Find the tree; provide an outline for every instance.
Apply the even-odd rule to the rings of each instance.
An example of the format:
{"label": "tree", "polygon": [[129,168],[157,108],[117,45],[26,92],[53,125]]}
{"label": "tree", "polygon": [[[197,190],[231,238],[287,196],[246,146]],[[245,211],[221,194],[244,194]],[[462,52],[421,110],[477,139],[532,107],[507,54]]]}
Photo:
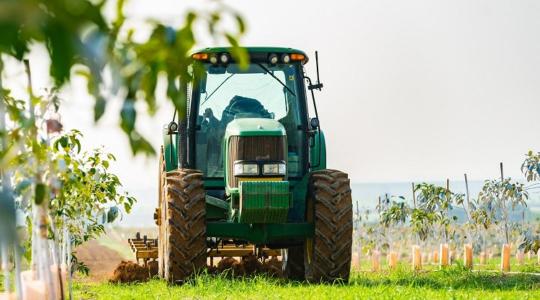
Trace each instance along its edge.
{"label": "tree", "polygon": [[[521,169],[528,183],[533,183],[526,189],[533,189],[538,188],[538,182],[540,179],[540,152],[534,152],[530,150],[526,155],[526,157],[522,165]],[[523,240],[520,246],[525,252],[532,251],[536,253],[540,250],[540,226],[532,226],[524,230],[523,236]]]}
{"label": "tree", "polygon": [[510,178],[500,180],[486,180],[478,196],[478,201],[482,210],[479,212],[479,216],[485,223],[486,227],[493,222],[494,224],[499,225],[505,234],[505,240],[507,244],[510,242],[510,235],[512,224],[510,218],[510,213],[519,205],[526,208],[526,202],[528,198],[528,194],[522,183],[512,181]]}
{"label": "tree", "polygon": [[387,236],[388,244],[392,244],[392,238],[395,234],[395,230],[400,230],[400,226],[404,225],[407,221],[409,217],[411,212],[411,208],[407,205],[403,196],[393,196],[389,198],[386,195],[384,208],[380,212],[380,223],[384,229],[383,234]]}
{"label": "tree", "polygon": [[[136,129],[137,112],[134,103],[142,101],[146,104],[147,112],[153,115],[157,109],[155,98],[163,96],[172,101],[181,119],[185,117],[186,109],[186,96],[180,81],[186,82],[190,80],[193,72],[189,67],[193,59],[189,55],[196,43],[196,37],[193,30],[195,24],[201,21],[208,29],[207,34],[220,38],[225,38],[232,47],[232,56],[242,65],[246,65],[248,57],[244,49],[239,46],[238,38],[246,31],[244,21],[238,13],[219,1],[211,2],[212,8],[208,11],[187,11],[183,25],[176,28],[157,22],[148,23],[153,28],[147,40],[139,41],[134,38],[134,28],[128,28],[125,22],[126,18],[123,12],[124,0],[116,0],[116,16],[111,20],[107,20],[102,10],[107,1],[71,0],[8,0],[0,2],[0,53],[11,56],[21,61],[29,52],[32,44],[41,44],[46,46],[51,61],[50,74],[59,89],[70,80],[74,73],[85,77],[87,81],[87,89],[95,97],[94,117],[97,122],[104,114],[107,102],[104,91],[119,95],[124,99],[122,108],[120,112],[121,126],[129,140],[133,153],[154,154],[154,150],[148,142]],[[220,25],[226,17],[236,20],[236,32],[228,32],[220,30]],[[167,86],[165,95],[158,95],[158,82],[161,77]],[[105,77],[113,78],[114,82],[108,86]]]}
{"label": "tree", "polygon": [[413,230],[418,234],[421,240],[426,240],[433,225],[438,225],[440,231],[446,243],[453,234],[452,230],[450,226],[451,222],[457,220],[457,216],[450,217],[449,212],[453,207],[453,205],[463,200],[463,194],[459,194],[453,193],[448,187],[437,186],[433,184],[423,183],[415,186],[415,192],[420,192],[416,198],[417,207],[412,211],[411,222],[413,226]]}
{"label": "tree", "polygon": [[[2,105],[7,113],[10,124],[2,133],[4,144],[0,152],[1,170],[9,170],[12,176],[2,178],[2,183],[14,186],[13,192],[17,207],[26,214],[29,233],[26,245],[31,245],[32,251],[26,251],[26,256],[31,262],[32,270],[38,270],[50,291],[54,290],[54,278],[43,275],[49,273],[52,264],[51,257],[58,262],[64,262],[67,266],[71,260],[71,250],[67,250],[104,232],[104,223],[113,221],[120,212],[119,205],[128,213],[136,199],[118,190],[121,184],[117,176],[108,171],[109,166],[115,158],[99,149],[89,152],[81,152],[81,133],[75,130],[62,135],[62,124],[56,118],[59,106],[59,100],[55,89],[51,89],[46,96],[40,97],[30,94],[31,99],[29,108],[24,107],[26,102],[12,98],[7,90],[2,90]],[[19,245],[16,240],[11,244]],[[60,255],[60,248],[65,255]],[[17,254],[19,248],[15,246]]]}

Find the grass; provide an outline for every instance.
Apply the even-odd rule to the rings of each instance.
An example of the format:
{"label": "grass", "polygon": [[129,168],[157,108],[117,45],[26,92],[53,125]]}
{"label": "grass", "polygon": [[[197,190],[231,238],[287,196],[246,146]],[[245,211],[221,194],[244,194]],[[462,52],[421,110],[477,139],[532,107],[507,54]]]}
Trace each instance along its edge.
{"label": "grass", "polygon": [[75,283],[75,299],[221,299],[383,299],[540,299],[540,277],[526,274],[504,275],[499,273],[471,272],[457,266],[444,270],[414,273],[403,267],[395,271],[379,273],[363,272],[353,274],[349,284],[310,284],[286,281],[260,276],[249,278],[230,279],[223,276],[200,275],[192,281],[181,286],[170,286],[159,280],[138,284],[120,285],[105,283]]}

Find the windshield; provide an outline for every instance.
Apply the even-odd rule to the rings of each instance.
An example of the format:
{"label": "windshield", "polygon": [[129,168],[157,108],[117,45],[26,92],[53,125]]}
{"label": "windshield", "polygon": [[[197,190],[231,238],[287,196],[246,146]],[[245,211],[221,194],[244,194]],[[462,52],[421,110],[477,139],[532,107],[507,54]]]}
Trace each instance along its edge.
{"label": "windshield", "polygon": [[241,69],[235,64],[231,64],[226,67],[207,65],[205,76],[199,83],[198,89],[200,94],[197,124],[199,129],[196,138],[197,142],[196,161],[197,168],[203,170],[207,177],[223,177],[224,164],[221,151],[221,146],[226,127],[232,120],[240,118],[267,118],[279,121],[285,128],[287,132],[289,165],[289,176],[297,176],[300,164],[299,159],[301,144],[301,131],[299,126],[301,122],[298,105],[296,81],[298,77],[296,65],[281,65],[251,64],[248,69]]}

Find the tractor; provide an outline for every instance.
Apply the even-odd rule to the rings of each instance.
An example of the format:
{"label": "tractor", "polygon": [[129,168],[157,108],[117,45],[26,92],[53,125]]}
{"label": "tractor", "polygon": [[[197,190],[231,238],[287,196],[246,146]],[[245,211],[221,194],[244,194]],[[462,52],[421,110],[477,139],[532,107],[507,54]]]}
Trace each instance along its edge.
{"label": "tractor", "polygon": [[[313,90],[321,90],[317,53],[317,83],[313,82],[305,73],[304,66],[308,61],[308,56],[300,50],[274,47],[245,47],[250,60],[247,66],[236,61],[230,47],[205,48],[192,54],[192,78],[179,82],[187,100],[185,111],[175,112],[172,121],[164,126],[159,168],[159,196],[154,218],[159,229],[157,248],[158,274],[171,283],[183,282],[207,266],[208,260],[214,257],[235,256],[251,251],[260,257],[272,251],[280,253],[284,273],[289,279],[316,282],[348,281],[350,271],[352,238],[352,206],[350,182],[346,173],[326,168],[325,139],[320,127]],[[308,112],[308,92],[312,97],[313,118]]]}

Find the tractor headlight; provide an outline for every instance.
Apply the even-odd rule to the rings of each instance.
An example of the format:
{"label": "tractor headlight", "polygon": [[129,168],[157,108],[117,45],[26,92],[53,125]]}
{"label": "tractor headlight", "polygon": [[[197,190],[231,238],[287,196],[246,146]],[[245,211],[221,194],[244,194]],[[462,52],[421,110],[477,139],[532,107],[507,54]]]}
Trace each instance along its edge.
{"label": "tractor headlight", "polygon": [[286,175],[286,165],[283,163],[272,163],[268,164],[264,164],[263,169],[263,174],[266,175]]}
{"label": "tractor headlight", "polygon": [[277,55],[277,54],[273,54],[275,53],[269,55],[268,60],[270,64],[274,65],[278,63],[279,59]]}
{"label": "tractor headlight", "polygon": [[220,59],[221,63],[226,64],[229,62],[229,56],[225,53],[224,53],[220,55]]}
{"label": "tractor headlight", "polygon": [[249,175],[249,176],[254,175],[259,175],[259,168],[257,164],[251,163],[240,163],[240,162],[234,164],[234,175],[236,176]]}
{"label": "tractor headlight", "polygon": [[290,62],[290,56],[287,54],[283,54],[281,58],[282,62],[286,64]]}

